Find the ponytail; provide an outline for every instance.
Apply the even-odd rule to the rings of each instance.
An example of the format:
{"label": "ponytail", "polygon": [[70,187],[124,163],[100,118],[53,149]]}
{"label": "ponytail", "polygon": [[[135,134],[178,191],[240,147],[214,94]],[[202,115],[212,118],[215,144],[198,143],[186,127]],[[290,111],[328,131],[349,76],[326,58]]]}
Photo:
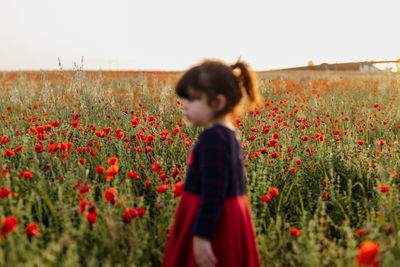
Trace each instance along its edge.
{"label": "ponytail", "polygon": [[256,77],[255,73],[246,62],[240,61],[240,56],[236,63],[230,66],[232,70],[238,81],[240,89],[245,91],[250,101],[250,104],[261,105],[261,96],[257,88],[256,81]]}

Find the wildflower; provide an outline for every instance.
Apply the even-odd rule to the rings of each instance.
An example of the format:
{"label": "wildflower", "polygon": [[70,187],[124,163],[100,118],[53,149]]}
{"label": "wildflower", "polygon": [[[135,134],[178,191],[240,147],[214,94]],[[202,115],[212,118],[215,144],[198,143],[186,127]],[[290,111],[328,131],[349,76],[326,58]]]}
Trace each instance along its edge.
{"label": "wildflower", "polygon": [[134,179],[140,179],[140,178],[136,172],[132,171],[128,173],[128,176]]}
{"label": "wildflower", "polygon": [[379,261],[380,261],[377,256],[379,249],[380,245],[379,242],[365,241],[358,246],[358,256],[357,256],[355,261],[357,265],[372,266],[379,266]]}
{"label": "wildflower", "polygon": [[151,186],[151,182],[147,180],[144,182],[144,186],[147,187]]}
{"label": "wildflower", "polygon": [[51,124],[51,126],[56,127],[60,127],[60,123],[57,121],[53,121]]}
{"label": "wildflower", "polygon": [[127,223],[131,221],[133,219],[139,215],[138,211],[136,209],[132,208],[126,208],[124,214],[124,222]]}
{"label": "wildflower", "polygon": [[15,152],[11,149],[5,149],[3,153],[5,156],[15,156]]}
{"label": "wildflower", "polygon": [[95,207],[93,206],[89,211],[86,217],[87,220],[89,224],[94,224],[96,222],[97,216],[97,212]]}
{"label": "wildflower", "polygon": [[369,231],[361,228],[362,229],[360,229],[356,232],[356,236],[359,237],[364,236],[362,235],[367,236],[369,235]]}
{"label": "wildflower", "polygon": [[278,196],[279,194],[279,190],[275,187],[269,189],[269,193],[270,193],[272,197]]}
{"label": "wildflower", "polygon": [[282,155],[279,153],[273,152],[275,153],[271,153],[270,156],[270,157],[276,159],[274,158],[278,158]]}
{"label": "wildflower", "polygon": [[102,166],[98,166],[96,169],[96,173],[99,174],[103,173],[105,170],[106,169]]}
{"label": "wildflower", "polygon": [[35,150],[35,152],[40,153],[41,153],[45,150],[44,149],[43,145],[40,144],[36,144],[34,148]]}
{"label": "wildflower", "polygon": [[155,138],[153,135],[149,134],[146,138],[145,141],[147,145],[150,145]]}
{"label": "wildflower", "polygon": [[157,185],[156,190],[161,193],[163,193],[167,191],[168,190],[168,186],[166,184],[162,184],[164,185],[158,186]]}
{"label": "wildflower", "polygon": [[7,136],[0,136],[0,145],[3,144],[8,144],[9,140]]}
{"label": "wildflower", "polygon": [[362,145],[366,142],[362,140],[358,140],[357,143],[360,145]]}
{"label": "wildflower", "polygon": [[292,173],[296,173],[296,168],[294,167],[290,167],[290,172]]}
{"label": "wildflower", "polygon": [[2,221],[1,228],[1,232],[0,236],[2,237],[6,236],[6,235],[14,230],[18,224],[18,221],[16,217],[12,216],[6,216]]}
{"label": "wildflower", "polygon": [[95,135],[100,138],[104,138],[105,134],[103,131],[97,131],[96,130]]}
{"label": "wildflower", "polygon": [[381,147],[382,146],[386,144],[387,143],[383,140],[379,140],[378,143]]}
{"label": "wildflower", "polygon": [[326,192],[323,192],[322,197],[324,199],[326,199],[328,196],[328,192],[324,191]]}
{"label": "wildflower", "polygon": [[161,166],[159,162],[157,161],[155,161],[152,166],[153,173],[154,172],[159,172],[161,168]]}
{"label": "wildflower", "polygon": [[88,206],[89,209],[94,206],[92,204],[89,200],[81,200],[79,204],[80,210],[80,214],[82,215],[84,211],[85,211]]}
{"label": "wildflower", "polygon": [[119,171],[119,167],[117,165],[113,165],[109,167],[106,172],[107,173],[105,179],[107,181],[111,180]]}
{"label": "wildflower", "polygon": [[29,171],[21,171],[18,175],[19,178],[33,178],[33,174]]}
{"label": "wildflower", "polygon": [[115,165],[118,164],[118,158],[116,157],[110,157],[107,161],[107,163],[111,165]]}
{"label": "wildflower", "polygon": [[299,159],[297,159],[296,162],[297,165],[300,165],[301,164],[301,160]]}
{"label": "wildflower", "polygon": [[89,192],[90,188],[91,188],[90,185],[86,185],[80,188],[80,193],[83,194]]}
{"label": "wildflower", "polygon": [[105,191],[104,195],[104,198],[105,200],[110,202],[113,206],[115,203],[115,198],[116,192],[115,188],[109,188]]}
{"label": "wildflower", "polygon": [[37,236],[37,237],[41,235],[40,231],[38,229],[38,225],[35,223],[31,224],[27,224],[26,226],[26,230],[25,235],[29,237],[36,236]]}
{"label": "wildflower", "polygon": [[300,232],[299,229],[295,228],[297,227],[292,227],[290,231],[290,234],[293,236],[297,236],[295,237],[300,236]]}
{"label": "wildflower", "polygon": [[302,136],[301,139],[303,141],[307,141],[308,140],[308,136]]}
{"label": "wildflower", "polygon": [[12,191],[7,189],[8,188],[2,187],[0,191],[0,198],[3,199],[8,196],[11,195]]}
{"label": "wildflower", "polygon": [[164,172],[160,172],[159,177],[162,181],[165,181],[167,176],[166,177],[166,173]]}
{"label": "wildflower", "polygon": [[83,165],[88,161],[84,158],[80,158],[82,159],[79,159],[80,164]]}
{"label": "wildflower", "polygon": [[261,202],[271,202],[271,194],[267,194],[263,196],[261,200],[263,201]]}
{"label": "wildflower", "polygon": [[382,186],[381,184],[380,190],[382,193],[386,193],[389,192],[389,188],[390,190],[389,186],[383,184]]}
{"label": "wildflower", "polygon": [[174,194],[174,198],[176,198],[176,197],[181,195],[182,189],[184,185],[184,182],[179,181],[174,184],[174,189],[172,191]]}

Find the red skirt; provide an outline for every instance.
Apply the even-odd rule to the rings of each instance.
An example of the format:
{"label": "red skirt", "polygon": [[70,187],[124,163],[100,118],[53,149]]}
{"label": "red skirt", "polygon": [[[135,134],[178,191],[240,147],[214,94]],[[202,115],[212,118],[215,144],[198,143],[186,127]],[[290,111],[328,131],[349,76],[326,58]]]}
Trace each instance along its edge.
{"label": "red skirt", "polygon": [[[249,209],[247,195],[236,197],[226,198],[222,212],[216,230],[214,237],[211,241],[213,251],[218,261],[217,266],[227,266],[234,267],[245,266],[247,267],[260,266],[259,252],[257,247],[254,226]],[[197,213],[201,198],[200,196],[183,190],[181,196],[167,243],[162,264],[163,267],[192,266],[198,266],[195,262],[193,250],[193,239],[192,230]]]}

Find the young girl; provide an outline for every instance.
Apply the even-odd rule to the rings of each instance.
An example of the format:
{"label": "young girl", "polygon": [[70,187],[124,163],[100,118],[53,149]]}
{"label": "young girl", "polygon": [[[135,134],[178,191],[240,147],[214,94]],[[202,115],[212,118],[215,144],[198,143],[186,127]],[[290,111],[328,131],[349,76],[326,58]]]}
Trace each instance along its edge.
{"label": "young girl", "polygon": [[229,66],[220,61],[206,60],[201,64],[188,70],[179,81],[176,88],[176,93],[182,100],[183,114],[191,126],[200,126],[204,128],[192,150],[188,158],[188,166],[184,186],[164,254],[162,266],[231,266],[260,266],[259,254],[256,242],[255,231],[248,204],[243,157],[239,136],[233,124],[233,119],[240,115],[243,95],[247,94],[250,104],[260,104],[260,96],[255,84],[254,74],[246,63],[239,60],[236,64]]}

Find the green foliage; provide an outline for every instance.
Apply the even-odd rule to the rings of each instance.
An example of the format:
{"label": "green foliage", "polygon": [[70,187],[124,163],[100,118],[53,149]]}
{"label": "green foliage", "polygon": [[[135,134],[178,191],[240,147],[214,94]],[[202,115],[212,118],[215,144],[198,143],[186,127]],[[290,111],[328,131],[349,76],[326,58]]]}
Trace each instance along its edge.
{"label": "green foliage", "polygon": [[[14,215],[18,220],[18,225],[13,232],[0,239],[0,266],[160,266],[168,234],[179,199],[172,191],[176,182],[184,181],[186,164],[190,146],[194,144],[202,129],[188,127],[182,120],[179,104],[173,90],[176,77],[173,73],[165,77],[146,74],[127,77],[91,76],[87,73],[77,71],[72,73],[61,72],[58,78],[31,79],[21,74],[16,78],[0,79],[0,137],[7,136],[9,141],[0,145],[0,187],[10,189],[14,194],[0,199],[0,219]],[[398,153],[400,116],[398,95],[400,84],[397,76],[390,77],[340,74],[314,77],[297,74],[279,74],[280,77],[265,74],[260,76],[260,90],[265,98],[264,106],[245,112],[241,118],[243,126],[239,126],[244,154],[249,204],[257,236],[257,241],[263,266],[352,266],[357,255],[357,246],[364,240],[379,241],[383,267],[400,265],[399,229],[400,225],[399,177],[393,175],[400,172]],[[106,174],[96,174],[97,166],[109,167],[107,160],[111,157],[118,157],[119,172],[109,181],[104,180]],[[86,220],[87,210],[81,216],[79,204],[81,199],[87,199],[95,206],[98,214],[96,222],[92,225]],[[145,211],[143,218],[137,217],[128,223],[123,222],[125,208],[141,208]],[[49,124],[57,120],[61,125],[45,132],[46,139],[38,141],[38,135],[29,130]],[[57,146],[62,142],[73,144],[71,151],[48,152],[51,139]],[[41,236],[28,238],[25,234],[27,223],[37,223]],[[113,205],[103,197],[107,188],[115,188],[118,204]],[[271,198],[271,202],[262,202],[262,198],[273,186],[279,190],[279,195]],[[165,181],[151,167],[157,160],[166,176]],[[15,150],[17,146],[24,146],[23,150],[10,157],[4,154],[6,149]],[[109,126],[111,131],[102,138],[94,134]],[[280,134],[275,147],[267,145],[275,133]],[[159,193],[156,188],[163,184],[169,185],[166,193]],[[22,171],[30,171],[34,178],[20,178]],[[79,195],[82,185],[90,185],[89,192]],[[293,226],[300,230],[300,235],[296,237],[289,232]],[[38,143],[43,145],[44,153],[34,152]],[[389,193],[380,192],[381,185],[389,185]],[[161,139],[163,130],[170,132],[165,141]],[[137,172],[139,179],[128,177],[131,171]],[[265,148],[267,153],[253,156],[261,148]],[[118,128],[125,134],[122,138],[116,138]],[[150,135],[156,137],[149,144],[144,139]],[[279,153],[281,157],[271,158],[270,153]],[[138,125],[132,126],[134,118],[139,118]],[[367,235],[356,235],[361,228]],[[263,126],[268,126],[269,132],[263,133]],[[83,153],[75,152],[78,147],[84,149]],[[302,141],[301,136],[308,136],[308,141]],[[80,164],[79,159],[87,159],[85,164]],[[147,187],[143,185],[146,180],[152,184]],[[179,170],[179,174],[173,175],[175,167]],[[380,140],[386,141],[384,145],[378,145]],[[76,127],[72,126],[73,121],[80,124]],[[362,145],[358,144],[359,139],[366,142]],[[82,184],[74,189],[80,179]],[[256,140],[248,140],[252,134]],[[252,126],[259,131],[252,132]]]}

